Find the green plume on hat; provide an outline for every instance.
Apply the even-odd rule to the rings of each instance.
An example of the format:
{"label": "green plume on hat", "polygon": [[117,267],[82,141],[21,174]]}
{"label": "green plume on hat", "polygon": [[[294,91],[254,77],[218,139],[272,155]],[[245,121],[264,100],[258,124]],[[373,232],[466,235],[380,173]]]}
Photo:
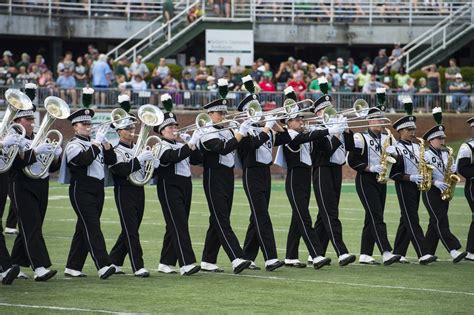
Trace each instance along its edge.
{"label": "green plume on hat", "polygon": [[127,94],[123,94],[118,96],[118,102],[121,108],[125,110],[128,114],[131,108],[131,105],[130,98]]}
{"label": "green plume on hat", "polygon": [[171,97],[170,94],[166,93],[160,96],[162,97],[160,98],[164,108],[167,112],[171,112],[173,108],[173,102]]}
{"label": "green plume on hat", "polygon": [[94,89],[85,87],[87,88],[85,88],[82,89],[82,103],[84,108],[89,108],[92,102],[92,96],[94,92]]}
{"label": "green plume on hat", "polygon": [[320,77],[322,78],[318,78],[318,81],[321,92],[325,95],[328,94],[328,82],[326,78],[324,77]]}
{"label": "green plume on hat", "polygon": [[242,81],[246,89],[249,93],[254,94],[255,92],[255,86],[252,77],[249,75],[248,75],[244,77],[243,76]]}
{"label": "green plume on hat", "polygon": [[218,80],[218,91],[221,97],[225,99],[228,93],[228,81],[225,79],[222,78]]}
{"label": "green plume on hat", "polygon": [[291,87],[287,87],[284,91],[285,96],[287,99],[291,99],[295,101],[297,101],[297,96],[293,88],[293,87],[289,86]]}
{"label": "green plume on hat", "polygon": [[377,106],[380,107],[384,105],[385,105],[386,97],[386,89],[384,88],[377,88],[376,90]]}
{"label": "green plume on hat", "polygon": [[37,89],[37,85],[33,83],[26,83],[25,86],[25,93],[30,99],[32,102],[36,97]]}
{"label": "green plume on hat", "polygon": [[412,116],[413,112],[413,104],[412,100],[410,96],[406,96],[402,101],[404,105],[405,113],[406,111],[407,115]]}
{"label": "green plume on hat", "polygon": [[440,125],[442,124],[442,111],[441,107],[437,106],[438,107],[433,108],[432,113],[434,119],[437,124]]}

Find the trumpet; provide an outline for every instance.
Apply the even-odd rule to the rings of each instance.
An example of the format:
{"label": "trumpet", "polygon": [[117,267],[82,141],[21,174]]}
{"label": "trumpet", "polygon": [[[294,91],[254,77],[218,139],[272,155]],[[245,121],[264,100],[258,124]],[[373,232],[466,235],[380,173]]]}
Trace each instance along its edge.
{"label": "trumpet", "polygon": [[[154,160],[159,159],[161,152],[161,139],[156,136],[148,136],[152,128],[164,122],[164,114],[159,108],[151,104],[147,104],[140,107],[137,115],[138,119],[142,122],[136,145],[134,149],[133,157],[136,157],[145,150],[151,150],[154,159],[146,162],[143,171],[139,170],[129,175],[128,180],[133,184],[137,186],[143,186],[151,180],[154,172]],[[148,144],[153,140],[157,141],[153,146]]]}
{"label": "trumpet", "polygon": [[[336,125],[342,123],[338,121],[342,118],[345,117],[332,106],[329,106],[324,109],[321,117],[314,117],[306,118],[304,122],[308,125],[315,124],[320,124],[326,126]],[[350,129],[355,129],[371,127],[382,126],[387,126],[391,125],[391,119],[384,117],[363,119],[362,116],[357,116],[360,118],[354,119],[347,119],[348,127]],[[381,123],[371,124],[368,123],[372,121],[385,121]],[[350,110],[345,110],[347,114]]]}
{"label": "trumpet", "polygon": [[[56,119],[66,119],[70,114],[70,109],[66,102],[58,97],[50,96],[45,99],[44,106],[47,112],[31,145],[32,150],[37,147],[42,143],[50,143],[53,147],[51,153],[36,158],[40,162],[39,167],[36,163],[27,166],[23,168],[24,174],[31,178],[36,179],[43,177],[48,171],[50,166],[54,159],[54,151],[63,143],[63,136],[57,129],[49,130]],[[52,135],[56,135],[57,140],[53,139]]]}
{"label": "trumpet", "polygon": [[[28,110],[33,108],[33,105],[30,99],[27,95],[16,89],[8,89],[5,93],[5,98],[8,104],[2,121],[0,124],[0,140],[3,140],[8,134],[17,133],[17,130],[20,131],[21,137],[25,137],[26,131],[22,125],[15,123],[11,123],[19,110]],[[4,150],[3,159],[4,163],[0,167],[0,173],[5,173],[10,169],[19,150],[19,145],[14,145]]]}

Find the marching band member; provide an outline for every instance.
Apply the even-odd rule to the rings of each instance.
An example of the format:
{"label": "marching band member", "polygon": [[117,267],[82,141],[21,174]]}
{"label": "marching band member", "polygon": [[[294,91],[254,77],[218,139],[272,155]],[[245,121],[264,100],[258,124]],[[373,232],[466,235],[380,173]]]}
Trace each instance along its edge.
{"label": "marching band member", "polygon": [[[6,246],[4,234],[0,232],[0,277],[2,281],[2,284],[7,285],[11,284],[20,272],[20,267],[17,265],[13,265],[10,255]],[[9,134],[3,138],[0,142],[0,153],[2,156],[7,149],[13,145],[19,145],[21,139],[17,135]],[[2,181],[2,189],[8,188],[8,179],[6,183]],[[2,158],[0,155],[0,163],[4,163]],[[6,172],[2,174],[10,174]],[[6,191],[5,193],[5,201],[6,199]],[[4,209],[1,206],[0,210]],[[1,221],[1,215],[0,220]]]}
{"label": "marching band member", "polygon": [[[345,266],[354,262],[356,258],[355,255],[350,254],[343,240],[341,223],[339,219],[339,205],[342,183],[342,166],[345,165],[347,152],[354,149],[353,131],[348,130],[340,134],[332,135],[317,139],[312,142],[311,158],[313,167],[312,172],[313,186],[314,192],[318,206],[318,213],[315,225],[315,230],[321,243],[322,251],[321,255],[325,255],[330,240],[338,256],[339,266]],[[323,95],[314,103],[314,111],[317,117],[321,117],[325,108],[332,105],[332,100],[331,96],[327,95],[328,85],[326,79],[323,77],[319,79],[319,84]]]}
{"label": "marching band member", "polygon": [[333,126],[327,129],[308,131],[304,131],[304,125],[303,116],[298,113],[293,113],[285,120],[288,127],[288,132],[292,140],[287,144],[278,148],[277,157],[275,163],[287,169],[286,184],[286,193],[292,208],[292,216],[288,236],[287,249],[288,249],[285,261],[286,265],[299,267],[302,265],[298,258],[298,252],[297,250],[300,236],[302,237],[313,260],[313,267],[317,269],[330,264],[331,259],[321,255],[323,251],[319,239],[313,226],[309,210],[309,205],[311,193],[311,167],[310,142],[323,137],[340,133],[345,129],[340,125]]}
{"label": "marching band member", "polygon": [[[119,136],[119,144],[114,149],[117,160],[115,164],[108,166],[113,175],[115,200],[120,219],[122,230],[115,244],[110,252],[110,258],[112,262],[116,267],[115,274],[123,273],[121,269],[127,253],[130,259],[132,270],[135,276],[140,277],[147,277],[151,274],[144,268],[143,253],[139,235],[139,228],[144,214],[145,198],[144,187],[135,185],[128,180],[128,176],[133,173],[141,170],[144,166],[145,162],[153,159],[153,155],[150,150],[145,150],[135,157],[134,156],[135,145],[133,141],[135,130],[135,117],[131,116],[114,123],[114,127]],[[118,100],[121,107],[128,113],[130,109],[130,100],[128,95],[120,95]]]}
{"label": "marching band member", "polygon": [[[462,175],[466,180],[465,186],[464,190],[466,199],[467,199],[471,209],[472,215],[472,220],[469,231],[466,249],[468,253],[465,259],[469,261],[474,261],[474,164],[473,162],[474,138],[471,138],[470,140],[462,144],[458,153],[457,161],[457,165],[458,173]],[[474,136],[474,117],[467,120],[467,124],[470,125],[471,136]]]}
{"label": "marching band member", "polygon": [[[166,228],[158,271],[165,273],[175,273],[174,267],[178,259],[181,275],[192,275],[202,268],[196,264],[196,258],[192,246],[188,223],[191,205],[192,195],[191,164],[201,164],[200,150],[196,150],[196,145],[199,140],[199,132],[194,132],[192,137],[184,133],[179,135],[186,143],[177,142],[178,135],[176,115],[171,112],[165,112],[163,123],[155,127],[154,131],[162,136],[162,146],[160,159],[155,172],[158,196],[166,223]],[[171,109],[173,105],[170,94],[165,94],[160,98],[165,107]]]}
{"label": "marching band member", "polygon": [[[270,167],[272,163],[272,147],[288,143],[291,139],[287,131],[280,127],[273,116],[267,116],[264,127],[258,127],[258,123],[253,125],[248,136],[242,139],[239,145],[238,152],[241,160],[243,172],[243,186],[249,202],[251,212],[250,221],[247,231],[243,249],[244,253],[244,259],[254,261],[258,253],[259,246],[262,251],[265,261],[265,270],[272,271],[284,265],[283,261],[278,260],[275,239],[272,224],[268,210],[270,201],[271,185],[271,176]],[[247,106],[252,102],[258,102],[253,81],[251,77],[247,76],[242,79],[248,92],[252,93],[243,99],[238,106],[238,110],[242,112],[247,110]],[[275,132],[271,129],[275,126],[279,128],[279,132]],[[250,269],[258,269],[253,262]]]}
{"label": "marching band member", "polygon": [[115,266],[111,265],[111,261],[106,249],[104,237],[100,228],[100,217],[102,213],[104,201],[104,165],[112,165],[116,163],[117,159],[112,146],[107,142],[106,135],[110,127],[107,123],[97,129],[94,140],[90,138],[92,119],[94,111],[88,108],[91,102],[93,90],[89,88],[83,88],[83,104],[86,108],[78,110],[68,117],[75,131],[75,135],[66,146],[65,153],[61,167],[61,182],[70,183],[69,194],[71,204],[78,218],[74,235],[72,240],[64,275],[71,277],[84,277],[82,270],[89,251],[98,271],[99,279],[106,279],[115,272]]}
{"label": "marching band member", "polygon": [[199,144],[203,159],[204,172],[203,177],[203,184],[210,212],[209,227],[206,236],[201,265],[202,271],[223,272],[216,264],[218,252],[221,244],[232,263],[234,273],[238,274],[250,266],[251,262],[243,259],[243,253],[238,240],[230,224],[230,215],[233,201],[234,183],[234,166],[235,152],[240,141],[247,136],[250,123],[248,120],[240,125],[239,131],[235,133],[219,124],[224,120],[224,116],[227,111],[227,101],[225,97],[227,93],[227,81],[222,79],[218,82],[220,94],[222,98],[211,102],[204,106],[210,116],[213,125],[206,128],[208,132],[203,134]]}
{"label": "marching band member", "polygon": [[[359,258],[359,263],[364,264],[379,264],[372,256],[375,242],[383,256],[383,261],[384,265],[389,265],[400,260],[400,256],[391,254],[392,249],[387,236],[387,230],[386,225],[383,219],[386,196],[386,184],[378,183],[377,176],[383,169],[380,163],[382,151],[382,147],[386,141],[388,134],[382,133],[383,127],[379,125],[383,123],[384,114],[382,104],[381,109],[377,108],[373,108],[369,109],[367,117],[369,126],[368,131],[363,133],[355,133],[354,138],[355,150],[349,153],[348,160],[350,167],[357,171],[356,180],[356,189],[362,204],[365,210],[365,219],[362,233],[361,248],[361,254]],[[386,93],[378,91],[378,94]]]}
{"label": "marching band member", "polygon": [[413,107],[411,97],[407,96],[403,101],[407,115],[399,119],[393,123],[393,128],[400,134],[400,139],[390,150],[396,158],[396,162],[392,167],[390,178],[394,180],[401,212],[401,217],[394,244],[394,254],[401,256],[400,263],[409,263],[405,258],[409,243],[411,242],[417,254],[419,263],[425,265],[435,261],[436,257],[428,253],[426,242],[423,231],[419,223],[418,211],[420,199],[420,191],[418,187],[423,181],[423,175],[420,174],[419,167],[423,167],[419,164],[420,154],[420,144],[414,143],[416,128],[416,118],[412,114]]}
{"label": "marching band member", "polygon": [[[13,122],[18,123],[24,127],[26,131],[25,138],[22,138],[20,145],[20,153],[15,159],[11,169],[11,195],[18,220],[20,232],[15,240],[11,255],[13,263],[26,267],[31,267],[34,271],[34,277],[35,281],[46,281],[52,278],[58,272],[55,270],[49,270],[51,263],[49,255],[42,233],[42,227],[46,213],[48,203],[49,181],[49,173],[58,171],[60,163],[60,157],[62,150],[59,145],[55,150],[51,144],[43,143],[34,148],[30,147],[34,137],[33,129],[35,120],[34,113],[36,109],[34,105],[31,110],[22,110],[18,111]],[[30,165],[34,167],[41,166],[41,155],[46,155],[52,153],[54,149],[54,159],[48,171],[40,179],[32,179],[24,174],[23,168]],[[33,100],[34,98],[33,93],[28,92],[28,96]]]}
{"label": "marching band member", "polygon": [[423,136],[424,140],[428,141],[430,145],[429,149],[425,153],[425,161],[434,167],[432,177],[432,185],[430,190],[423,192],[422,196],[424,204],[428,211],[430,218],[428,228],[425,236],[428,248],[428,253],[434,256],[439,240],[441,241],[453,259],[453,263],[457,263],[467,256],[467,252],[462,252],[458,251],[461,247],[459,240],[450,232],[448,216],[449,200],[443,200],[441,194],[449,188],[449,184],[445,180],[445,174],[449,172],[455,173],[456,167],[455,162],[450,166],[449,160],[453,158],[446,149],[445,144],[445,128],[442,124],[442,114],[440,106],[433,109],[433,116],[437,124],[426,132]]}

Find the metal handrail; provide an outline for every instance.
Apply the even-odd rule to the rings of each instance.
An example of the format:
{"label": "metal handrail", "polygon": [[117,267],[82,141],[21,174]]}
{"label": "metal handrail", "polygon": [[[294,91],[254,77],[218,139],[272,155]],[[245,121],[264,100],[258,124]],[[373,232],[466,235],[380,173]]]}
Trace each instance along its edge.
{"label": "metal handrail", "polygon": [[[108,56],[114,54],[114,61],[118,61],[119,57],[118,56],[118,51],[127,44],[134,40],[135,40],[140,37],[145,31],[150,32],[151,32],[153,26],[157,23],[162,21],[163,19],[163,15],[160,15],[160,16],[156,18],[148,24],[143,27],[136,32],[124,41],[118,45],[106,54]],[[180,1],[175,4],[174,9],[178,9],[183,2],[184,1]]]}
{"label": "metal handrail", "polygon": [[142,39],[137,43],[124,52],[115,59],[115,62],[124,57],[128,58],[131,53],[135,61],[137,53],[137,48],[149,41],[153,42],[152,38],[157,34],[167,29],[167,34],[169,34],[172,24],[177,21],[192,8],[200,3],[200,1],[196,1],[184,9],[178,14],[169,21],[167,23],[163,24],[157,29]]}

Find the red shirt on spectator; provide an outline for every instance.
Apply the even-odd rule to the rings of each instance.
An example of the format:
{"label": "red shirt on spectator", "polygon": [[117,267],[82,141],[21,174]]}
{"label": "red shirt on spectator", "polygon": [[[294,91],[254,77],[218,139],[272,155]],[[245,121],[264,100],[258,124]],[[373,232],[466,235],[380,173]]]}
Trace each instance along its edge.
{"label": "red shirt on spectator", "polygon": [[275,86],[272,81],[261,80],[259,84],[260,87],[263,92],[275,92],[276,90]]}
{"label": "red shirt on spectator", "polygon": [[307,87],[304,81],[302,80],[290,80],[287,85],[293,87],[294,91],[297,93],[305,92],[307,88]]}

